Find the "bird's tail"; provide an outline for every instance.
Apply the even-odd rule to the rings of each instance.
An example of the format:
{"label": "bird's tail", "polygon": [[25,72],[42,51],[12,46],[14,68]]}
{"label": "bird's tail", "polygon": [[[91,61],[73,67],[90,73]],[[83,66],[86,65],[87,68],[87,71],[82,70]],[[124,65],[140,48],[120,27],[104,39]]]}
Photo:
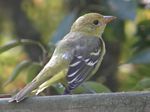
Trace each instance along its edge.
{"label": "bird's tail", "polygon": [[19,102],[24,99],[27,95],[37,88],[42,84],[49,79],[54,75],[58,73],[60,69],[58,71],[58,67],[57,69],[54,67],[50,67],[48,68],[44,67],[46,68],[42,70],[37,76],[37,77],[34,78],[33,81],[28,84],[20,91],[14,96],[9,100],[9,102],[13,102],[14,101]]}
{"label": "bird's tail", "polygon": [[32,93],[32,89],[33,90],[39,85],[35,83],[37,82],[31,82],[28,84],[14,96],[10,98],[12,99],[9,100],[9,102],[13,102],[14,101],[19,102],[25,98],[31,91]]}

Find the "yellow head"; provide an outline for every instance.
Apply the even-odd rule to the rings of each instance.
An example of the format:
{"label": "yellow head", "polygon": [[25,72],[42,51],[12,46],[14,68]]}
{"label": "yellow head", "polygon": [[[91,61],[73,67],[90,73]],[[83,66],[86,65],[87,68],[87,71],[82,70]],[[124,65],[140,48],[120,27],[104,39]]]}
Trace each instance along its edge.
{"label": "yellow head", "polygon": [[107,23],[108,23],[117,17],[111,16],[104,16],[100,14],[96,13],[89,13],[87,14],[86,14],[78,18],[74,23],[71,28],[71,32],[80,32],[90,35],[97,36],[97,37],[101,36],[105,28]]}

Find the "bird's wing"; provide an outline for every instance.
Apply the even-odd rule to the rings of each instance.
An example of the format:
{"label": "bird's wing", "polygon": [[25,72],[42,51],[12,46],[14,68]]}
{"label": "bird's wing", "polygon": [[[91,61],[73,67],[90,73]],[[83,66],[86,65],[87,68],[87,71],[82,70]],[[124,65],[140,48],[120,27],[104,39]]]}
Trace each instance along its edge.
{"label": "bird's wing", "polygon": [[[81,84],[91,73],[95,67],[98,62],[99,62],[101,53],[100,44],[100,42],[97,43],[99,44],[95,44],[92,49],[91,47],[89,51],[89,48],[83,49],[79,49],[75,51],[74,56],[74,57],[71,62],[69,66],[69,69],[67,75],[68,89],[71,90],[75,88]],[[87,50],[87,52],[83,54],[84,50]]]}

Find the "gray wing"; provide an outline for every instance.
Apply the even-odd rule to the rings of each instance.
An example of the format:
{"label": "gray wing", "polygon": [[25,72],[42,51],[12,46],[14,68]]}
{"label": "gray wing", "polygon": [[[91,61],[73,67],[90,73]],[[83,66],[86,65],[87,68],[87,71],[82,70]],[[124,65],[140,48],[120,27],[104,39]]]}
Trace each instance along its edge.
{"label": "gray wing", "polygon": [[[74,56],[74,57],[71,62],[69,66],[69,68],[67,76],[68,85],[68,89],[71,90],[75,88],[81,84],[91,73],[96,66],[99,61],[101,53],[101,51],[100,46],[101,42],[99,39],[94,45],[94,46],[92,45],[87,47],[83,49],[79,49],[75,51]],[[86,54],[85,52],[86,49]],[[88,48],[89,47],[91,48]]]}

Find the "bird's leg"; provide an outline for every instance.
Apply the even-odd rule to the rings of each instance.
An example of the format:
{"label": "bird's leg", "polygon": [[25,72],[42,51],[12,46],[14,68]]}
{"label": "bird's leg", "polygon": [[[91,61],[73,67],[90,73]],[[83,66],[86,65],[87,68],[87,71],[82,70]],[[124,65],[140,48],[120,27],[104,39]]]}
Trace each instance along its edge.
{"label": "bird's leg", "polygon": [[64,91],[64,95],[66,95],[71,94],[71,90],[70,89],[66,87]]}
{"label": "bird's leg", "polygon": [[92,94],[97,93],[88,86],[83,83],[83,84],[80,85],[85,89],[87,93],[94,93]]}

